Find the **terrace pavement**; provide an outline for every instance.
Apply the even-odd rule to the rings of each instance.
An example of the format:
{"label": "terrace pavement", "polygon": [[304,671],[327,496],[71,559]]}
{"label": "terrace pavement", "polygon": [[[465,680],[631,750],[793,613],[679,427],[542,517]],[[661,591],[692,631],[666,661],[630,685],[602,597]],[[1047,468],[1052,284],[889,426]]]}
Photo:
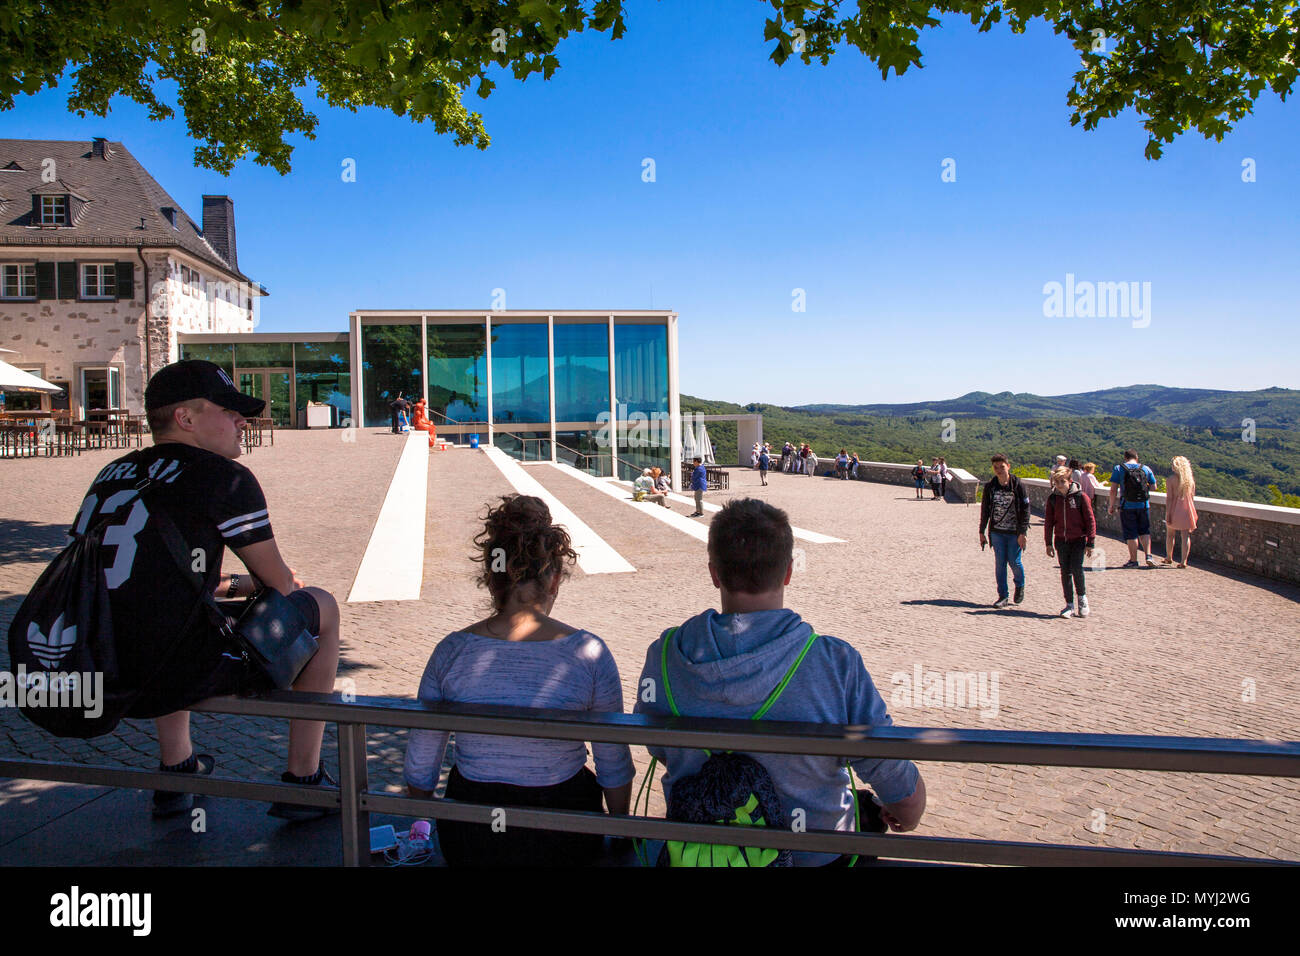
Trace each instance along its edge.
{"label": "terrace pavement", "polygon": [[[1028,596],[1018,609],[993,611],[992,554],[978,549],[978,506],[915,500],[909,487],[774,474],[762,489],[756,471],[733,469],[730,492],[707,493],[706,501],[754,494],[786,510],[795,525],[847,539],[841,544],[805,544],[786,601],[820,632],[843,638],[859,649],[898,725],[1295,739],[1300,711],[1300,588],[1216,569],[1191,569],[1121,570],[1123,543],[1099,538],[1111,569],[1087,574],[1093,614],[1088,620],[1062,620],[1059,572],[1043,551],[1041,519],[1034,518],[1027,555]],[[1300,859],[1300,781],[1279,778],[933,763],[922,765],[930,800],[919,834]],[[431,650],[442,636],[485,615],[488,606],[468,557],[485,505],[513,489],[485,454],[459,449],[434,454],[430,463],[422,596],[418,601],[342,604],[343,649],[340,675],[361,695],[413,695]],[[587,575],[576,569],[560,593],[553,615],[601,635],[617,659],[629,711],[647,646],[659,633],[718,601],[707,574],[704,544],[658,521],[604,495],[548,464],[527,470],[636,567],[636,573]],[[384,431],[362,429],[350,443],[341,432],[284,432],[245,459],[266,490],[276,538],[302,580],[346,598],[404,442]],[[0,461],[0,632],[6,629],[26,591],[61,546],[62,536],[94,474],[121,452],[96,451],[74,458]],[[54,839],[60,816],[74,810],[113,817],[127,831],[166,838],[140,862],[258,859],[198,849],[186,823],[151,823],[146,793],[0,780],[0,863],[38,862],[35,854]],[[89,742],[49,737],[11,709],[0,709],[0,754],[154,768],[157,758],[150,721],[126,721],[112,734]],[[287,726],[279,720],[194,715],[195,747],[218,757],[219,773],[276,780],[284,765]],[[998,672],[996,715],[970,707],[908,707],[894,701],[894,674],[912,675],[917,664],[925,671]],[[369,765],[372,788],[399,791],[406,731],[370,727]],[[245,847],[260,847],[269,863],[293,858],[291,840],[268,820]],[[212,813],[248,822],[224,801],[202,797]],[[332,724],[326,735],[326,764],[338,763]],[[639,777],[649,759],[633,748]],[[0,647],[0,670],[9,667],[7,649]],[[322,823],[326,843],[338,825]]]}

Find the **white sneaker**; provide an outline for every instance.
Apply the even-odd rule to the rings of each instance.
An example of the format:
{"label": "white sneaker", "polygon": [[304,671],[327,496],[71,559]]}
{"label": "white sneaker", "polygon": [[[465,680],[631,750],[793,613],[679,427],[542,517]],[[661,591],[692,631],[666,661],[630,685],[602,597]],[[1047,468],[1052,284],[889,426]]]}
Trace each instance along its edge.
{"label": "white sneaker", "polygon": [[1064,618],[1072,618],[1076,616],[1075,604],[1069,603],[1061,612],[1060,616]]}
{"label": "white sneaker", "polygon": [[1077,616],[1081,618],[1086,618],[1090,613],[1090,609],[1087,598],[1088,597],[1084,596],[1079,598],[1078,614]]}

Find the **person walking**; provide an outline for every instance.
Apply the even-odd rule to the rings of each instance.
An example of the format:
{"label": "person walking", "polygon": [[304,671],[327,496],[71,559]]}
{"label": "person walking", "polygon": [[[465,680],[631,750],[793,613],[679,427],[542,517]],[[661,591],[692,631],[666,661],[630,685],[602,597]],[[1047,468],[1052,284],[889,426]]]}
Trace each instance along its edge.
{"label": "person walking", "polygon": [[1189,460],[1183,456],[1176,456],[1171,463],[1171,472],[1166,484],[1166,556],[1162,564],[1174,564],[1176,532],[1181,531],[1183,535],[1183,551],[1176,567],[1187,568],[1190,554],[1191,536],[1197,527],[1198,516],[1194,501],[1196,487]]}
{"label": "person walking", "polygon": [[[1060,615],[1065,618],[1087,617],[1090,612],[1086,592],[1083,564],[1085,556],[1090,557],[1095,546],[1096,522],[1090,499],[1073,479],[1069,467],[1065,466],[1056,470],[1051,477],[1052,491],[1045,504],[1044,534],[1048,558],[1059,555],[1062,586],[1066,604]],[[1077,610],[1075,602],[1076,590],[1078,598]]]}
{"label": "person walking", "polygon": [[992,607],[1004,608],[1009,604],[1006,567],[1011,566],[1015,586],[1014,603],[1021,604],[1025,593],[1025,575],[1022,559],[1030,518],[1030,505],[1027,491],[1017,476],[1011,474],[1009,462],[1005,455],[997,454],[991,460],[995,476],[983,487],[979,535],[981,550],[992,542],[995,558],[995,575],[999,597]]}
{"label": "person walking", "polygon": [[687,517],[700,517],[704,516],[703,507],[703,495],[707,487],[707,473],[701,457],[697,456],[692,459],[694,465],[691,482],[691,489],[694,493],[695,503],[695,511]]}
{"label": "person walking", "polygon": [[819,460],[815,453],[810,446],[807,446],[807,457],[805,461],[805,471],[810,477],[816,475]]}
{"label": "person walking", "polygon": [[765,445],[760,452],[758,458],[758,464],[762,486],[767,486],[767,475],[770,468],[771,462],[769,451]]}
{"label": "person walking", "polygon": [[1115,466],[1111,475],[1108,514],[1113,516],[1116,511],[1116,504],[1122,488],[1123,500],[1120,516],[1123,536],[1128,547],[1130,558],[1123,568],[1138,568],[1137,553],[1140,544],[1144,554],[1146,567],[1155,567],[1155,561],[1151,554],[1151,541],[1149,511],[1149,493],[1157,487],[1156,479],[1150,469],[1139,462],[1137,452],[1131,449],[1125,451],[1125,464]]}

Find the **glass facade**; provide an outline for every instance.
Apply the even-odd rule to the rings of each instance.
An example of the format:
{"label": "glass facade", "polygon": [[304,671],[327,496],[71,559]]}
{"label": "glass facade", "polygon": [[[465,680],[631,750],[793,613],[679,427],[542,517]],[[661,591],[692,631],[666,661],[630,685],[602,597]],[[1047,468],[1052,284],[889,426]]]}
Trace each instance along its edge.
{"label": "glass facade", "polygon": [[[431,325],[427,326],[429,407],[456,422],[486,422],[487,406],[487,381],[486,336],[484,325]],[[435,423],[441,423],[439,416],[430,414]]]}
{"label": "glass facade", "polygon": [[550,422],[547,325],[530,323],[493,326],[492,334],[493,422],[499,424]]}
{"label": "glass facade", "polygon": [[557,421],[582,422],[597,421],[600,414],[609,412],[609,337],[607,324],[557,324],[554,329],[555,375],[555,408]]}
{"label": "glass facade", "polygon": [[351,416],[351,384],[349,343],[345,342],[323,342],[293,343],[293,353],[295,368],[295,412],[303,410],[308,402],[325,403],[338,408],[337,423],[341,424]]}
{"label": "glass facade", "polygon": [[362,325],[361,351],[363,366],[363,387],[364,427],[387,425],[391,420],[390,403],[401,394],[412,400],[423,396],[421,348],[421,328],[418,323],[409,325]]}
{"label": "glass facade", "polygon": [[290,368],[293,361],[293,342],[260,342],[258,343],[236,343],[234,347],[234,362],[238,368]]}
{"label": "glass facade", "polygon": [[626,407],[626,413],[640,412],[646,414],[668,413],[668,361],[667,328],[662,325],[621,325],[615,324],[615,374],[618,404]]}
{"label": "glass facade", "polygon": [[212,344],[185,343],[180,346],[180,359],[197,359],[209,361],[221,367],[233,378],[234,373],[233,352],[234,345],[228,343]]}

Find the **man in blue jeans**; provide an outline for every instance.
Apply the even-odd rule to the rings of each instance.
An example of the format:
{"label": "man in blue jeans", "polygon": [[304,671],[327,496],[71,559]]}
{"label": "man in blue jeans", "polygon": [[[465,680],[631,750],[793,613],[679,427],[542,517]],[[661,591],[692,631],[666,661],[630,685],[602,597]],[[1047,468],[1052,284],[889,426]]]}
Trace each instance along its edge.
{"label": "man in blue jeans", "polygon": [[687,517],[703,517],[703,494],[707,487],[707,474],[701,458],[697,456],[693,460],[694,467],[690,487],[694,493],[695,501],[695,511]]}
{"label": "man in blue jeans", "polygon": [[1006,566],[1011,565],[1015,585],[1014,604],[1022,603],[1025,591],[1025,576],[1021,554],[1026,545],[1026,537],[1029,526],[1030,508],[1028,494],[1018,477],[1011,474],[1009,463],[1005,455],[997,454],[991,458],[995,477],[983,487],[979,538],[982,550],[991,540],[995,556],[995,570],[998,598],[992,607],[1005,608],[1009,604]]}

